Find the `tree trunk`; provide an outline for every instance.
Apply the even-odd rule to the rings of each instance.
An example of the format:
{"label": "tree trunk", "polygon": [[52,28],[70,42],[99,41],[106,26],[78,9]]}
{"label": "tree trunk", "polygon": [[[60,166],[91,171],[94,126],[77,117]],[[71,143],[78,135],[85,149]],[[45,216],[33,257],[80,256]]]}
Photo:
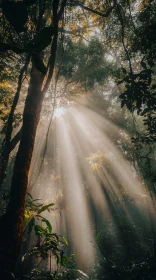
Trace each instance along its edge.
{"label": "tree trunk", "polygon": [[[0,232],[0,275],[3,280],[13,279],[8,273],[14,272],[16,263],[19,255],[22,243],[23,233],[23,226],[25,207],[25,201],[27,189],[28,182],[28,178],[31,162],[34,146],[37,127],[40,119],[40,115],[43,101],[45,94],[48,89],[53,74],[55,62],[57,46],[58,32],[58,23],[63,13],[66,4],[66,0],[62,0],[61,6],[59,12],[57,13],[59,4],[59,0],[53,0],[53,24],[55,28],[55,32],[52,43],[50,56],[48,66],[49,64],[49,70],[45,84],[42,90],[44,75],[36,69],[33,64],[32,68],[29,87],[23,115],[23,122],[21,138],[20,143],[15,162],[11,186],[10,200],[8,205],[6,214],[1,217],[0,221],[0,225],[2,229]],[[42,56],[41,52],[39,55]]]}
{"label": "tree trunk", "polygon": [[[13,129],[13,120],[15,111],[19,98],[21,90],[22,84],[23,76],[27,69],[27,67],[30,61],[30,55],[28,54],[26,58],[26,59],[25,63],[20,72],[18,80],[18,84],[17,88],[11,108],[9,115],[6,129],[6,133],[5,138],[2,145],[2,148],[0,156],[0,190],[6,177],[6,171],[8,164],[10,152],[13,150],[16,145],[11,145],[11,137]],[[16,138],[16,144],[19,142],[20,138],[21,137],[14,137],[15,140]],[[16,135],[20,136],[19,134]]]}
{"label": "tree trunk", "polygon": [[[24,110],[23,117],[23,125],[21,139],[15,162],[12,180],[11,185],[11,189],[10,200],[8,205],[6,214],[0,218],[0,225],[2,229],[0,232],[0,273],[3,273],[3,279],[8,280],[8,272],[14,272],[17,259],[21,248],[23,233],[23,224],[25,208],[25,201],[27,189],[28,182],[28,178],[31,162],[35,139],[37,127],[40,119],[40,115],[45,92],[42,88],[44,78],[44,74],[40,73],[33,65],[31,73],[30,84]],[[51,60],[51,64],[54,68],[57,44],[58,31],[56,33],[53,40],[52,47],[53,59]],[[53,74],[53,70],[51,73]]]}
{"label": "tree trunk", "polygon": [[17,259],[20,249],[22,240],[23,232],[23,220],[25,208],[25,199],[27,188],[28,181],[28,177],[31,161],[34,145],[36,132],[38,123],[40,118],[40,114],[42,106],[42,103],[44,96],[42,93],[41,89],[44,77],[43,73],[42,75],[33,65],[31,74],[30,83],[23,116],[23,126],[20,144],[17,154],[15,162],[14,170],[12,179],[11,188],[10,200],[8,205],[6,214],[1,218],[2,232],[0,243],[2,243],[0,247],[1,259],[0,265],[2,265],[2,270],[9,271],[14,271],[15,263]]}

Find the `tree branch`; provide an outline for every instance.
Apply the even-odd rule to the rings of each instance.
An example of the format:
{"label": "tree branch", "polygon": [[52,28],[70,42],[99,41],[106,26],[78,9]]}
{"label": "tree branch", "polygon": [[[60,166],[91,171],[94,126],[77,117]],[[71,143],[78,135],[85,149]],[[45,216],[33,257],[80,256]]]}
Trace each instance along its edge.
{"label": "tree branch", "polygon": [[123,8],[118,4],[117,7],[117,12],[118,16],[121,26],[121,38],[124,50],[129,64],[129,68],[131,76],[133,76],[133,71],[131,61],[130,55],[125,43],[125,33],[124,22],[122,16],[121,10],[119,10]]}
{"label": "tree branch", "polygon": [[62,0],[61,7],[59,11],[60,12],[56,12],[58,11],[58,6],[59,2],[60,1],[56,0],[53,3],[53,25],[55,29],[55,31],[51,47],[51,51],[50,56],[48,63],[49,69],[48,76],[42,91],[44,93],[48,90],[49,86],[50,83],[53,75],[55,63],[56,53],[57,48],[58,30],[58,23],[64,11],[64,9],[66,5],[67,0]]}
{"label": "tree branch", "polygon": [[58,13],[57,20],[59,21],[61,18],[64,12],[65,7],[66,7],[67,0],[62,0],[61,6],[59,12]]}
{"label": "tree branch", "polygon": [[81,8],[93,13],[102,17],[108,17],[116,5],[117,4],[116,1],[117,0],[115,0],[113,6],[112,6],[104,13],[101,12],[88,7],[77,1],[72,1],[74,2],[70,3],[70,6],[74,6],[78,7],[77,6],[81,7]]}
{"label": "tree branch", "polygon": [[9,144],[11,139],[11,136],[13,128],[13,120],[15,111],[19,98],[21,90],[23,77],[24,74],[27,69],[28,65],[30,61],[31,56],[29,53],[26,58],[26,59],[25,63],[20,72],[20,75],[19,76],[17,89],[15,94],[13,102],[9,115],[7,125],[5,140],[6,143]]}

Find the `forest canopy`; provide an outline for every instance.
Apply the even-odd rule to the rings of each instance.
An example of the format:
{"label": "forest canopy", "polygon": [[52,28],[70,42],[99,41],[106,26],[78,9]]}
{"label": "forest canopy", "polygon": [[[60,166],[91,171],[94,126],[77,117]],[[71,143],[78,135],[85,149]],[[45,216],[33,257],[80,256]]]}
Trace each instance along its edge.
{"label": "forest canopy", "polygon": [[156,156],[155,152],[156,130],[156,4],[154,0],[103,0],[99,1],[81,0],[0,0],[0,123],[1,127],[0,144],[0,198],[1,202],[0,233],[0,274],[3,279],[90,279],[94,280],[109,279],[155,279],[156,243],[155,203],[156,191]]}

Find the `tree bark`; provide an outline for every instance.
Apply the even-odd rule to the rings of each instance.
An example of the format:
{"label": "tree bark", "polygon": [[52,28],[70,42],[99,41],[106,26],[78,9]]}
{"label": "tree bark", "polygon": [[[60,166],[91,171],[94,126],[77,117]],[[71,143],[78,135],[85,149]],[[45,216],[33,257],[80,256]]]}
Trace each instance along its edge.
{"label": "tree bark", "polygon": [[21,90],[22,84],[23,76],[27,69],[28,65],[30,61],[30,55],[28,54],[26,58],[26,59],[25,63],[20,72],[18,80],[18,84],[17,88],[11,108],[9,115],[6,129],[6,133],[2,146],[0,157],[0,190],[6,177],[6,171],[8,164],[10,152],[13,150],[19,141],[20,139],[20,135],[18,132],[18,137],[15,136],[13,142],[11,141],[11,137],[13,129],[13,120],[15,111],[19,98]]}
{"label": "tree bark", "polygon": [[42,75],[33,65],[31,74],[30,83],[23,116],[23,126],[20,144],[19,147],[16,158],[11,185],[11,189],[10,200],[8,205],[6,214],[2,217],[0,222],[2,226],[2,234],[0,242],[1,254],[1,260],[0,265],[2,265],[1,270],[13,272],[15,267],[15,263],[17,260],[21,245],[23,233],[23,222],[25,207],[25,199],[28,181],[28,175],[30,167],[34,144],[37,127],[39,121],[43,98],[41,90],[42,85],[44,77],[43,73]]}
{"label": "tree bark", "polygon": [[[0,225],[2,229],[0,232],[0,270],[1,276],[3,272],[3,279],[5,280],[9,279],[7,274],[15,271],[15,265],[19,255],[21,247],[23,235],[23,224],[25,208],[25,201],[27,189],[29,172],[30,168],[31,162],[34,146],[37,127],[40,119],[40,115],[42,107],[43,100],[50,83],[53,73],[54,69],[57,46],[58,30],[58,22],[61,16],[61,13],[57,13],[58,7],[58,0],[53,0],[53,19],[55,30],[56,30],[53,39],[51,49],[51,53],[49,61],[49,71],[48,75],[47,80],[42,91],[44,75],[36,69],[33,64],[31,74],[30,81],[30,85],[28,91],[28,95],[26,100],[25,105],[23,116],[23,122],[21,138],[19,147],[15,161],[14,169],[13,174],[11,185],[11,189],[10,200],[8,205],[6,214],[1,217],[0,221]],[[60,10],[63,13],[62,7],[65,7],[66,0],[63,0]],[[42,55],[41,53],[38,55]]]}

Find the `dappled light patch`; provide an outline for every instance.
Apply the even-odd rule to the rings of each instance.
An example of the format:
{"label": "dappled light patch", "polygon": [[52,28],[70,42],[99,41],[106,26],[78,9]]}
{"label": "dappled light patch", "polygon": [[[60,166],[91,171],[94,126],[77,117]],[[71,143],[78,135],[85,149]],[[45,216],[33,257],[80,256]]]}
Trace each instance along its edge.
{"label": "dappled light patch", "polygon": [[97,153],[91,154],[90,155],[87,159],[87,160],[89,163],[92,171],[97,171],[101,169],[103,167],[108,168],[111,164],[112,159],[112,155],[110,154],[104,154],[99,151]]}

